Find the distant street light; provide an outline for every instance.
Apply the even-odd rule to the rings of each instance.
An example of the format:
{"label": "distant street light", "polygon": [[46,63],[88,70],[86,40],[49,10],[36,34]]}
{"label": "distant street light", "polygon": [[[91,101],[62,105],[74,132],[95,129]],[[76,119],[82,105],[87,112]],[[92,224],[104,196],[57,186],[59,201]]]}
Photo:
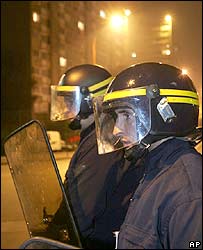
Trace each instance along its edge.
{"label": "distant street light", "polygon": [[160,43],[162,44],[161,53],[162,55],[166,56],[170,56],[172,52],[172,16],[168,14],[166,16],[165,14],[164,20],[161,26],[160,27]]}
{"label": "distant street light", "polygon": [[168,23],[172,22],[172,18],[170,14],[169,16],[168,13],[165,17],[165,21]]}
{"label": "distant street light", "polygon": [[[108,17],[104,11],[102,10],[100,10],[99,14],[102,19],[105,19],[110,22],[109,23],[112,31],[116,31],[116,32],[124,30],[127,31],[128,25],[128,16],[132,15],[131,14],[131,12],[129,9],[125,9],[127,10],[124,10],[124,14],[123,15],[119,14],[115,14]],[[97,39],[96,34],[93,38],[92,43],[92,58],[93,64],[96,64],[97,44]]]}
{"label": "distant street light", "polygon": [[128,23],[128,19],[127,16],[119,15],[115,14],[117,15],[112,15],[110,21],[111,28],[115,31],[120,31],[121,29],[126,27]]}
{"label": "distant street light", "polygon": [[168,14],[167,15],[166,14],[164,19],[165,21],[165,25],[167,25],[167,31],[169,39],[169,43],[171,47],[172,45],[172,16]]}
{"label": "distant street light", "polygon": [[182,74],[184,75],[188,74],[188,70],[184,68],[182,70]]}

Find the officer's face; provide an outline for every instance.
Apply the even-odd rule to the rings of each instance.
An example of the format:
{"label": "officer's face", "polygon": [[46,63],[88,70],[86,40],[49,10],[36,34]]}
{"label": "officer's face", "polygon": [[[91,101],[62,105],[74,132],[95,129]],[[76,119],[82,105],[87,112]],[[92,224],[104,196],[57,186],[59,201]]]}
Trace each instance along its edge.
{"label": "officer's face", "polygon": [[120,141],[125,145],[129,145],[130,143],[135,141],[136,137],[136,116],[135,112],[132,109],[128,108],[124,108],[126,109],[117,109],[115,110],[116,114],[116,118],[115,125],[113,131],[113,135],[117,136],[116,137],[120,138]]}
{"label": "officer's face", "polygon": [[68,96],[64,96],[64,100],[66,104],[67,109],[70,110],[71,110],[74,102],[73,103],[73,98],[71,98]]}

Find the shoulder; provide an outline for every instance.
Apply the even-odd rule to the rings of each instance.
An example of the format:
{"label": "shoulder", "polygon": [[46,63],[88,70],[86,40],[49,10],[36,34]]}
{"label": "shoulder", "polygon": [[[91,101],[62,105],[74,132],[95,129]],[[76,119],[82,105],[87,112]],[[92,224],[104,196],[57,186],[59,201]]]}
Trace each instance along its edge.
{"label": "shoulder", "polygon": [[179,160],[179,161],[182,166],[182,171],[187,181],[187,183],[191,190],[195,192],[195,191],[202,190],[202,157],[199,153],[195,152],[192,152],[185,155],[182,155]]}
{"label": "shoulder", "polygon": [[94,129],[89,132],[89,133],[82,137],[80,142],[79,145],[80,146],[89,142],[94,142],[95,145],[96,143],[96,133],[95,129]]}
{"label": "shoulder", "polygon": [[164,171],[160,177],[159,184],[159,192],[161,189],[164,193],[164,201],[165,213],[164,218],[170,217],[170,216],[176,209],[180,210],[185,206],[182,204],[186,204],[188,206],[194,206],[195,203],[202,199],[202,158],[199,154],[192,150],[189,152],[181,155],[169,168]]}
{"label": "shoulder", "polygon": [[179,191],[175,194],[180,193],[182,193],[182,198],[186,196],[188,200],[191,194],[193,196],[194,193],[199,193],[202,189],[202,156],[194,150],[192,149],[189,151],[187,151],[179,156],[171,165],[167,165],[163,171],[160,176],[163,184],[167,190],[169,186],[171,190],[177,189],[175,190]]}

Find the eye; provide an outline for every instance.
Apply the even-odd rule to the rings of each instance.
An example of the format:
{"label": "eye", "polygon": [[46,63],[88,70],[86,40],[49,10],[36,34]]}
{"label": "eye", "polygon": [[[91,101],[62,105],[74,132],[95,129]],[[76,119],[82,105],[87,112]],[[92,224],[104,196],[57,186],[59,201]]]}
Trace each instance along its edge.
{"label": "eye", "polygon": [[116,112],[111,112],[110,115],[113,119],[115,122],[117,118],[117,116]]}
{"label": "eye", "polygon": [[125,112],[124,111],[123,116],[126,121],[133,119],[134,116],[133,113]]}

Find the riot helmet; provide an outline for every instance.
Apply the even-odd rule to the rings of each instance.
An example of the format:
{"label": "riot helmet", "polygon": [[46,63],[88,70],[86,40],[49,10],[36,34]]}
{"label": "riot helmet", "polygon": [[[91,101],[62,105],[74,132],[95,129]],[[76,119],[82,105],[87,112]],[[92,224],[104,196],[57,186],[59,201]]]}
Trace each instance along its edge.
{"label": "riot helmet", "polygon": [[83,65],[78,65],[67,70],[61,77],[59,81],[58,85],[51,85],[51,107],[50,118],[52,121],[67,120],[71,121],[69,125],[72,130],[79,129],[81,128],[80,123],[81,119],[86,119],[93,113],[92,98],[100,95],[105,93],[107,87],[110,82],[113,78],[109,72],[101,66],[97,65],[85,64],[81,64]]}
{"label": "riot helmet", "polygon": [[159,140],[169,137],[182,137],[186,138],[195,133],[198,123],[199,102],[197,92],[193,83],[188,75],[183,74],[181,70],[173,66],[166,64],[150,62],[133,65],[119,73],[110,84],[106,93],[102,98],[95,98],[94,105],[96,128],[98,146],[98,150],[100,154],[111,152],[123,148],[128,149],[135,147],[148,148],[153,143]]}

